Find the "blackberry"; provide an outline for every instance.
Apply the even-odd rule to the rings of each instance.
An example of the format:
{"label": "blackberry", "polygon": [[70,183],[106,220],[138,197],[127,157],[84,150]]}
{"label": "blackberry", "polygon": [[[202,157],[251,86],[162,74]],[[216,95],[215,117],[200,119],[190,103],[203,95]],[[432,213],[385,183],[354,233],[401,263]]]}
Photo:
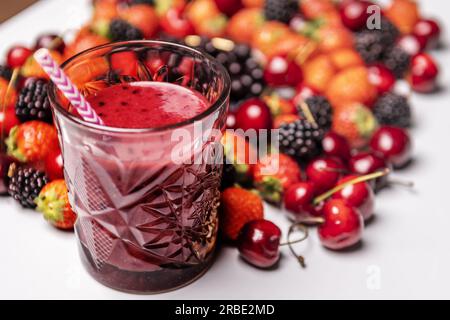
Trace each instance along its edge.
{"label": "blackberry", "polygon": [[387,50],[383,55],[383,59],[382,60],[388,69],[390,69],[397,78],[403,78],[403,77],[410,66],[411,60],[411,56],[399,46],[393,46]]}
{"label": "blackberry", "polygon": [[111,21],[109,28],[109,36],[112,41],[127,41],[143,39],[143,35],[141,31],[125,21],[120,19],[115,19]]}
{"label": "blackberry", "polygon": [[263,91],[265,87],[264,76],[264,72],[262,68],[255,59],[251,56],[251,49],[248,45],[242,44],[233,45],[231,51],[228,46],[228,40],[216,38],[212,40],[203,37],[197,47],[203,50],[214,57],[225,66],[231,78],[231,102],[237,102],[243,99],[259,96]]}
{"label": "blackberry", "polygon": [[21,90],[15,108],[16,115],[21,122],[25,122],[35,120],[43,121],[52,124],[52,114],[50,104],[48,97],[48,88],[49,84],[48,81],[40,79],[33,80],[27,82],[26,86]]}
{"label": "blackberry", "polygon": [[266,0],[264,7],[264,13],[267,20],[272,20],[279,21],[284,23],[288,23],[298,10],[298,5],[296,1],[292,0]]}
{"label": "blackberry", "polygon": [[325,132],[315,124],[311,123],[303,119],[292,123],[282,125],[279,130],[279,144],[281,152],[282,152],[294,158],[300,162],[305,162],[317,156],[321,153],[322,144],[321,143]]}
{"label": "blackberry", "polygon": [[224,190],[235,185],[237,176],[237,173],[234,165],[230,163],[227,162],[226,157],[224,154],[223,174],[222,175],[221,186],[221,190]]}
{"label": "blackberry", "polygon": [[382,58],[383,53],[390,47],[394,44],[400,33],[396,27],[388,20],[385,18],[381,18],[380,29],[374,29],[372,30],[366,29],[362,31],[355,34],[355,38],[354,42],[355,48],[359,53],[365,62],[368,64],[378,61]]}
{"label": "blackberry", "polygon": [[[313,96],[306,99],[305,102],[311,112],[311,113],[319,127],[326,131],[330,130],[332,123],[332,116],[333,114],[331,105],[326,97],[320,96]],[[302,118],[307,119],[307,115],[305,115],[303,110],[299,105],[299,113]]]}
{"label": "blackberry", "polygon": [[9,82],[12,76],[12,71],[9,67],[0,65],[0,77],[1,77]]}
{"label": "blackberry", "polygon": [[405,97],[392,93],[386,93],[376,101],[373,111],[376,118],[380,124],[385,125],[395,126],[407,128],[411,125],[411,108],[408,101]]}
{"label": "blackberry", "polygon": [[25,208],[29,208],[33,209],[37,207],[34,201],[38,196],[43,187],[49,182],[49,180],[44,172],[36,170],[32,168],[28,168],[18,167],[14,164],[10,165],[9,175],[10,179],[8,189],[9,194]]}

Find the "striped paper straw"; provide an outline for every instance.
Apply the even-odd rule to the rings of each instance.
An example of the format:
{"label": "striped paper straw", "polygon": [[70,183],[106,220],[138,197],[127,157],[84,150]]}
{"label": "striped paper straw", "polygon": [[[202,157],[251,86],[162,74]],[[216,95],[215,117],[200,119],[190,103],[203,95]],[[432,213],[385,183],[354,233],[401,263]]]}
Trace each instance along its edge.
{"label": "striped paper straw", "polygon": [[52,58],[48,49],[43,48],[35,52],[34,57],[48,75],[52,81],[76,109],[80,116],[87,122],[100,125],[104,125],[104,123],[78,89],[66,75],[53,58]]}

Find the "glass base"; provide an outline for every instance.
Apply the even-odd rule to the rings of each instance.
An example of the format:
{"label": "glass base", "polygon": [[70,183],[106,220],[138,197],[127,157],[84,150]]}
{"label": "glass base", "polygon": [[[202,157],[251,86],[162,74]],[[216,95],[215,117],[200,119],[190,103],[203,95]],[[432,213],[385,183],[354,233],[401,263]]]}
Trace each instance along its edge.
{"label": "glass base", "polygon": [[108,287],[120,291],[137,294],[153,294],[162,293],[175,290],[185,286],[193,282],[205,274],[211,265],[214,259],[214,252],[210,254],[203,263],[191,267],[181,268],[172,268],[166,267],[158,270],[146,272],[140,272],[124,270],[107,263],[103,264],[100,270],[96,267],[92,256],[89,250],[83,243],[79,242],[79,250],[82,262],[84,266],[90,275],[99,282]]}

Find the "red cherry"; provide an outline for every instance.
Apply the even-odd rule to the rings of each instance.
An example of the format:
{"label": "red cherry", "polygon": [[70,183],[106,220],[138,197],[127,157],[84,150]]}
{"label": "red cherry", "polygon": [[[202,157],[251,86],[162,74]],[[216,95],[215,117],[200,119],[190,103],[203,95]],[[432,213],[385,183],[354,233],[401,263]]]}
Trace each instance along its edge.
{"label": "red cherry", "polygon": [[219,10],[226,15],[231,17],[241,9],[243,8],[243,5],[242,0],[215,0],[216,5]]}
{"label": "red cherry", "polygon": [[407,53],[411,56],[414,56],[418,54],[424,50],[426,46],[426,42],[422,39],[413,34],[408,34],[410,35],[402,35],[397,41],[398,46],[400,47]]}
{"label": "red cherry", "polygon": [[14,159],[2,153],[0,153],[0,195],[4,195],[8,193],[8,186],[9,180],[8,173],[10,165],[15,161]]}
{"label": "red cherry", "polygon": [[347,1],[342,4],[340,8],[340,13],[343,24],[348,28],[354,31],[357,31],[363,28],[367,23],[368,18],[370,17],[370,12],[369,14],[368,9],[372,4],[371,2],[362,0],[355,0],[353,1]]}
{"label": "red cherry", "polygon": [[275,265],[278,261],[280,257],[279,246],[280,248],[281,230],[273,223],[266,220],[255,220],[246,224],[242,229],[238,238],[238,248],[241,255],[248,263],[260,268],[269,268]]}
{"label": "red cherry", "polygon": [[63,160],[61,152],[58,147],[58,150],[54,150],[49,153],[45,159],[45,171],[50,180],[54,181],[52,180],[64,179],[63,164]]}
{"label": "red cherry", "polygon": [[[359,175],[365,175],[373,173],[384,170],[391,167],[384,159],[377,155],[372,152],[362,152],[351,157],[348,164],[350,172]],[[383,176],[375,180],[369,182],[375,191],[379,191],[384,188],[388,185],[388,180],[387,176]]]}
{"label": "red cherry", "polygon": [[322,145],[325,155],[338,158],[344,161],[348,161],[351,156],[350,146],[346,138],[336,133],[330,131],[327,133],[322,141]]}
{"label": "red cherry", "polygon": [[413,33],[416,37],[420,39],[421,42],[425,43],[424,48],[433,49],[437,47],[439,43],[441,32],[441,28],[438,22],[434,20],[430,19],[420,19],[416,24],[413,29]]}
{"label": "red cherry", "polygon": [[299,106],[302,102],[311,97],[315,96],[319,94],[316,90],[309,86],[303,83],[302,83],[297,86],[295,95],[292,100],[292,101],[295,106]]}
{"label": "red cherry", "polygon": [[30,56],[33,54],[33,51],[25,47],[21,46],[16,46],[12,48],[8,51],[7,58],[7,64],[11,69],[22,67]]}
{"label": "red cherry", "polygon": [[5,137],[9,135],[11,129],[16,126],[20,124],[20,122],[15,113],[15,112],[14,108],[9,108],[4,111],[0,109],[0,131],[3,130],[3,134],[0,133],[2,137]]}
{"label": "red cherry", "polygon": [[410,136],[405,129],[391,126],[385,126],[378,129],[373,136],[370,142],[370,147],[375,153],[379,154],[387,161],[397,168],[404,167],[411,159],[411,149],[412,149]]}
{"label": "red cherry", "polygon": [[295,86],[299,84],[303,79],[303,74],[301,69],[295,61],[289,61],[286,57],[282,56],[273,56],[269,61],[265,69],[264,73],[264,77],[268,85],[275,86]]}
{"label": "red cherry", "polygon": [[[346,186],[346,187],[341,190],[333,194],[332,199],[341,199],[345,201],[347,205],[352,206],[358,209],[366,221],[370,219],[373,215],[374,211],[375,198],[373,190],[368,182],[361,182]],[[341,185],[346,183],[360,176],[353,175],[345,177],[338,181],[337,185]]]}
{"label": "red cherry", "polygon": [[395,84],[396,79],[393,73],[385,66],[381,64],[375,64],[368,67],[369,75],[369,80],[377,89],[380,95],[391,91]]}
{"label": "red cherry", "polygon": [[229,129],[235,129],[236,127],[236,114],[234,112],[230,111],[229,112],[227,115],[226,122],[226,128]]}
{"label": "red cherry", "polygon": [[48,49],[57,51],[63,54],[66,46],[64,41],[60,36],[53,34],[46,34],[39,36],[35,44],[35,50],[37,50],[41,48],[46,48]]}
{"label": "red cherry", "polygon": [[270,110],[266,103],[259,99],[254,98],[246,101],[242,103],[236,113],[236,127],[245,131],[251,129],[259,130],[264,129],[271,129],[272,125],[272,121],[271,114]]}
{"label": "red cherry", "polygon": [[437,87],[437,79],[439,72],[438,66],[434,60],[431,56],[425,53],[421,53],[413,57],[411,64],[411,72],[410,81],[413,89],[418,92],[423,93],[429,93],[434,91]]}
{"label": "red cherry", "polygon": [[315,185],[311,182],[300,182],[290,186],[286,191],[284,195],[284,204],[285,208],[293,214],[294,218],[306,218],[312,216],[320,216],[320,208],[313,205],[313,201],[316,194],[316,190]]}
{"label": "red cherry", "polygon": [[362,216],[358,209],[348,205],[344,200],[338,199],[333,199],[326,203],[323,209],[323,213],[324,223],[318,227],[318,234],[322,245],[329,249],[336,250],[340,250],[348,248],[354,245],[361,241],[364,224]]}
{"label": "red cherry", "polygon": [[336,185],[337,182],[345,168],[341,161],[335,158],[327,157],[323,157],[314,160],[309,163],[306,169],[306,174],[309,181],[313,182],[315,186],[318,193],[322,193],[327,191]]}
{"label": "red cherry", "polygon": [[184,9],[181,7],[173,7],[168,9],[161,19],[160,24],[163,31],[170,35],[178,38],[182,38],[195,33],[194,28],[192,24],[188,19],[184,17]]}

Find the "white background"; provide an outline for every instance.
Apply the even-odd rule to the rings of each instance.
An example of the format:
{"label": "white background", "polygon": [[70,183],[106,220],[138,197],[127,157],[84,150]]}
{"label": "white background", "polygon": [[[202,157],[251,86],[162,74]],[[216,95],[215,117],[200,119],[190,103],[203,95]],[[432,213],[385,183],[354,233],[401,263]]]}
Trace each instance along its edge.
{"label": "white background", "polygon": [[[415,160],[412,166],[395,176],[417,183],[414,191],[398,187],[382,193],[377,199],[376,219],[365,230],[363,246],[358,250],[342,253],[331,252],[321,247],[314,230],[312,238],[297,248],[306,256],[308,267],[305,271],[301,269],[286,249],[278,270],[264,271],[252,268],[240,260],[236,249],[226,248],[221,251],[216,262],[208,273],[190,286],[171,293],[148,296],[136,296],[113,291],[97,283],[83,270],[77,252],[75,237],[72,233],[59,232],[48,225],[38,213],[22,209],[9,198],[0,198],[0,299],[30,298],[49,299],[332,299],[450,298],[450,196],[450,155],[448,139],[450,135],[450,94],[448,90],[450,72],[450,58],[448,50],[442,50],[433,53],[442,66],[441,82],[446,87],[438,94],[430,96],[414,95],[412,102],[416,116],[416,125],[413,131],[415,147]],[[16,43],[30,44],[39,33],[50,31],[59,32],[80,26],[90,15],[89,0],[43,0],[38,4],[0,26],[0,54]],[[450,9],[450,2],[442,0],[421,0],[422,10],[426,15],[437,16],[444,24]],[[280,225],[285,232],[289,223],[279,211],[266,207],[268,217]],[[448,37],[444,34],[444,43],[448,46]]]}

